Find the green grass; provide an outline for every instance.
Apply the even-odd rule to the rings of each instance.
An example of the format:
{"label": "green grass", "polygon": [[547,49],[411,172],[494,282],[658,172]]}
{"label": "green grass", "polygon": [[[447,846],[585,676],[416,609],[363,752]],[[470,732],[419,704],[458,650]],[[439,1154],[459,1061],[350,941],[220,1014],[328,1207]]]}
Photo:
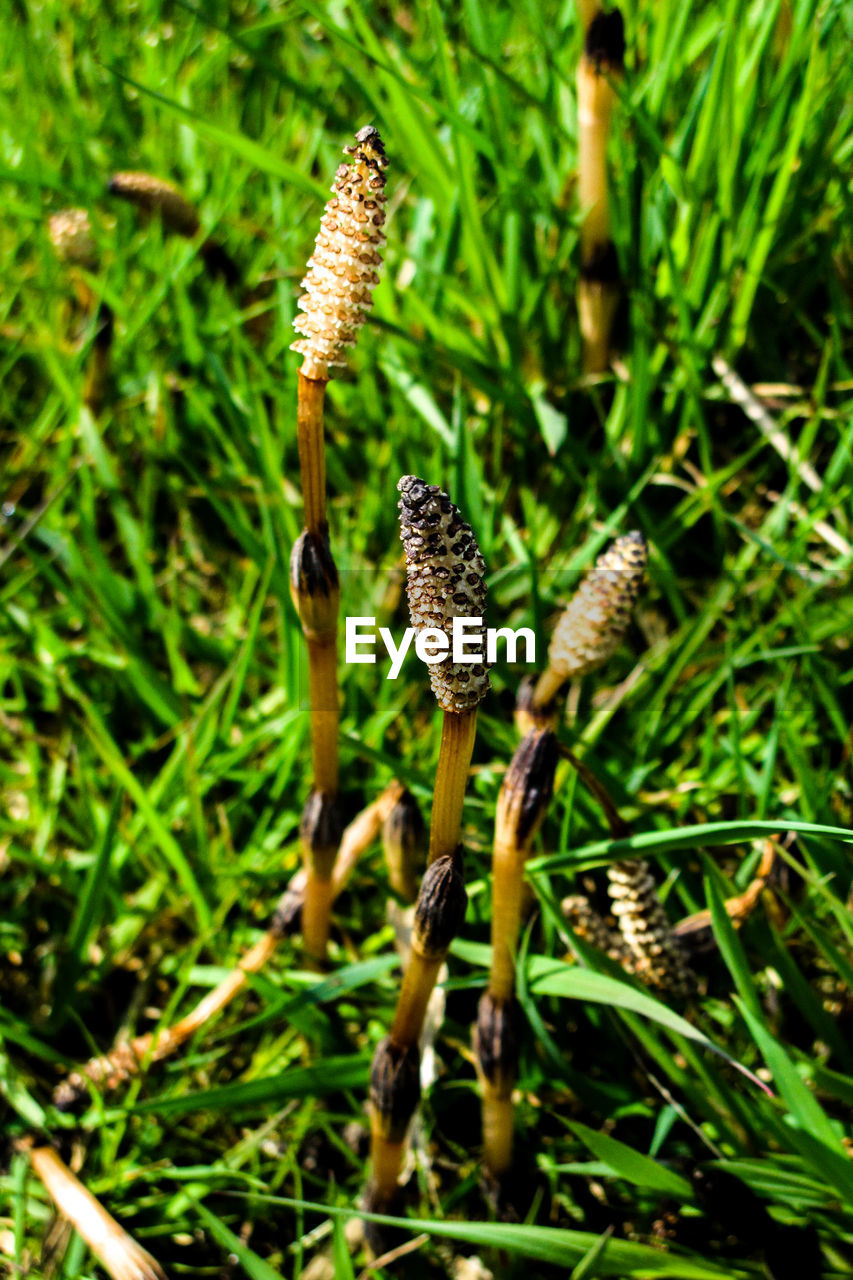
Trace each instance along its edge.
{"label": "green grass", "polygon": [[[409,1227],[431,1239],[397,1266],[407,1275],[440,1275],[453,1251],[479,1251],[496,1274],[649,1277],[765,1276],[755,1232],[727,1221],[750,1188],[776,1223],[818,1233],[827,1278],[853,1275],[851,979],[850,576],[853,420],[850,9],[839,2],[649,3],[625,9],[629,64],[615,120],[613,223],[625,283],[617,375],[583,386],[574,302],[577,274],[575,67],[580,43],[573,5],[266,3],[7,5],[1,53],[0,503],[0,1109],[9,1135],[70,1131],[49,1100],[61,1066],[182,1014],[252,943],[299,858],[295,828],[310,781],[305,658],[286,583],[289,551],[301,528],[291,317],[329,182],[355,129],[377,123],[390,158],[387,262],[369,325],[327,400],[330,518],[346,613],[401,627],[395,480],[409,471],[444,485],[474,526],[489,568],[491,624],[535,627],[543,655],[554,611],[612,534],[640,527],[651,544],[650,585],[620,654],[582,688],[575,725],[561,731],[607,784],[637,835],[613,846],[601,813],[564,766],[531,870],[539,905],[518,965],[525,1022],[513,1220],[500,1223],[479,1189],[476,1086],[467,1044],[487,959],[491,815],[514,739],[510,713],[520,672],[499,664],[481,722],[465,818],[470,911],[451,965],[437,1081],[425,1101]],[[83,1180],[174,1276],[235,1275],[297,1277],[317,1248],[332,1248],[338,1277],[359,1273],[337,1221],[357,1207],[366,1172],[361,1126],[370,1058],[391,1017],[399,977],[385,920],[386,874],[374,850],[340,904],[331,977],[306,974],[294,942],[185,1053],[87,1110],[78,1133]],[[593,953],[590,973],[555,966],[568,941],[556,904],[610,858],[635,851],[653,859],[672,919],[710,904],[717,943],[686,1029]],[[428,804],[441,727],[422,671],[410,660],[396,684],[377,666],[342,670],[342,778],[350,814],[398,775]],[[67,274],[49,248],[46,215],[73,203],[92,210],[102,262],[90,283],[115,309],[114,397],[96,422],[81,403],[90,332],[75,346]],[[198,244],[169,237],[104,194],[111,171],[145,168],[179,183],[252,283],[272,279],[267,299],[254,302],[205,277]],[[99,1274],[80,1241],[41,1258],[51,1209],[11,1149],[0,1166],[0,1239],[13,1267],[35,1277]],[[771,920],[762,908],[735,934],[718,903],[746,886],[766,832],[790,833],[785,912]],[[717,354],[764,394],[788,461],[725,392],[711,364]],[[711,1204],[683,1190],[696,1163],[730,1170],[738,1191]],[[269,324],[258,346],[245,323],[261,311]],[[731,1059],[772,1086],[771,1097],[732,1067]]]}

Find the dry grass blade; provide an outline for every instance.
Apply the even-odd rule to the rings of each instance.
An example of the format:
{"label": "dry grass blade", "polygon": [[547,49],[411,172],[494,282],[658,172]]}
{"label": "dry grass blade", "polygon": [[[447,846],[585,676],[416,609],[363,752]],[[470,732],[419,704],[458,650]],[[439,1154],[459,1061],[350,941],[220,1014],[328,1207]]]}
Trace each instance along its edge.
{"label": "dry grass blade", "polygon": [[127,1233],[80,1182],[52,1148],[24,1146],[33,1169],[41,1180],[60,1213],[67,1218],[114,1280],[166,1280],[165,1273],[153,1257]]}

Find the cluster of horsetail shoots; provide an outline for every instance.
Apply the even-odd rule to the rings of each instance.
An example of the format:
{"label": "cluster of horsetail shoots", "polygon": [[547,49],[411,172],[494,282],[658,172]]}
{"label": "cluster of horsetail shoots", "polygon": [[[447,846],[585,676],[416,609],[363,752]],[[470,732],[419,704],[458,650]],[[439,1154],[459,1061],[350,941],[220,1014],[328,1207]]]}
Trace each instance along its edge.
{"label": "cluster of horsetail shoots", "polygon": [[[72,1110],[85,1098],[92,1084],[106,1093],[122,1085],[144,1068],[171,1056],[225,1007],[247,986],[250,976],[260,971],[269,960],[281,940],[301,931],[307,872],[303,868],[294,876],[279,900],[267,929],[256,944],[243,956],[238,965],[183,1018],[171,1027],[141,1035],[103,1055],[95,1056],[63,1080],[54,1091],[54,1102],[62,1110]],[[361,855],[377,837],[405,791],[394,779],[376,799],[357,815],[344,831],[332,879],[332,899],[336,899],[347,883]]]}
{"label": "cluster of horsetail shoots", "polygon": [[581,218],[580,234],[581,262],[578,301],[579,320],[583,343],[584,372],[600,373],[609,365],[611,333],[619,295],[619,266],[612,238],[608,194],[607,151],[614,98],[613,78],[622,73],[624,60],[624,34],[621,13],[617,10],[590,12],[592,6],[585,0],[579,0],[579,11],[584,30],[584,49],[577,72],[578,112],[578,190]]}
{"label": "cluster of horsetail shoots", "polygon": [[515,963],[522,908],[524,868],[528,853],[551,799],[558,754],[556,738],[551,729],[532,729],[518,746],[503,781],[497,804],[493,859],[492,920],[491,932],[492,956],[488,988],[479,1002],[475,1047],[482,1088],[484,1164],[491,1174],[499,1177],[511,1166],[513,1122],[512,1091],[517,1077],[519,1016],[515,994]]}
{"label": "cluster of horsetail shoots", "polygon": [[155,1259],[132,1238],[80,1182],[57,1153],[50,1147],[38,1147],[26,1139],[18,1145],[28,1156],[31,1167],[41,1181],[59,1211],[72,1225],[113,1280],[166,1280],[165,1273]]}
{"label": "cluster of horsetail shoots", "polygon": [[372,125],[357,132],[354,144],[344,149],[350,160],[337,171],[305,278],[294,327],[303,336],[291,345],[304,359],[298,375],[297,437],[304,510],[304,531],[294,548],[291,560],[291,595],[302,626],[308,652],[313,778],[313,788],[302,817],[301,835],[307,875],[302,915],[304,949],[318,962],[326,957],[333,892],[333,871],[340,835],[338,811],[338,703],[337,658],[338,576],[328,539],[324,422],[325,389],[335,367],[345,364],[345,351],[353,345],[372,302],[372,292],[378,282],[384,236],[385,174],[387,160],[379,133]]}
{"label": "cluster of horsetail shoots", "polygon": [[[377,1047],[371,1071],[371,1180],[367,1194],[367,1207],[375,1212],[390,1209],[396,1197],[408,1125],[419,1098],[419,1043],[427,1005],[451,943],[463,921],[467,904],[460,839],[462,807],[476,728],[477,707],[490,688],[486,665],[454,663],[449,652],[429,665],[431,686],[443,713],[443,729],[434,793],[428,863],[416,901],[410,954],[389,1035]],[[442,650],[439,636],[447,638],[455,617],[483,620],[485,605],[485,566],[472,531],[444,491],[411,475],[399,480],[401,534],[407,563],[407,594],[412,626]],[[479,632],[475,626],[469,633],[474,643]]]}
{"label": "cluster of horsetail shoots", "polygon": [[97,248],[88,211],[81,208],[69,208],[52,215],[48,224],[49,237],[59,260],[69,267],[77,303],[86,319],[94,312],[94,333],[85,378],[83,398],[85,404],[96,417],[102,411],[106,398],[109,379],[110,353],[113,339],[114,319],[112,309],[102,299],[95,310],[96,299],[91,287],[81,274],[81,269],[92,274],[98,267]]}
{"label": "cluster of horsetail shoots", "polygon": [[564,683],[594,671],[610,658],[619,646],[644,579],[648,550],[643,536],[635,531],[617,538],[597,560],[560,617],[551,640],[547,667],[540,677],[530,699],[529,711],[534,718],[546,715]]}

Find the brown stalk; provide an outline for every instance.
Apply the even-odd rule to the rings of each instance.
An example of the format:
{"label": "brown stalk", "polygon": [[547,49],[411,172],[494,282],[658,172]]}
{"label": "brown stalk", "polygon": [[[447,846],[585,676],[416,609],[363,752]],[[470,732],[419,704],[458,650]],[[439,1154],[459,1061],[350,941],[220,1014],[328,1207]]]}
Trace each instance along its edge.
{"label": "brown stalk", "polygon": [[[466,903],[460,835],[463,799],[475,734],[477,706],[490,688],[485,662],[452,662],[452,654],[438,647],[429,669],[431,686],[444,716],[433,803],[428,866],[416,901],[411,953],[403,979],[391,1030],[375,1051],[371,1074],[371,1176],[365,1207],[380,1212],[390,1209],[396,1199],[408,1125],[419,1099],[419,1041],[428,1002],[449,947],[464,918]],[[407,561],[407,594],[412,624],[418,634],[427,631],[450,635],[454,618],[474,619],[468,638],[472,648],[485,645],[485,566],[471,530],[445,492],[411,475],[399,480],[401,533]]]}
{"label": "brown stalk", "polygon": [[480,1001],[475,1044],[482,1089],[484,1164],[492,1175],[501,1176],[510,1166],[512,1149],[513,1111],[511,1097],[517,1073],[519,1019],[515,996],[515,961],[522,909],[524,868],[528,853],[550,802],[558,754],[556,738],[549,729],[534,729],[524,738],[513,756],[498,798],[493,855],[492,922],[491,932],[492,956],[488,989]]}
{"label": "brown stalk", "polygon": [[367,125],[344,152],[352,158],[337,171],[305,278],[295,327],[302,336],[291,346],[304,357],[298,376],[297,435],[305,529],[294,549],[291,561],[291,590],[307,644],[313,773],[313,788],[304,810],[301,827],[306,873],[302,939],[309,956],[320,965],[326,957],[333,897],[333,871],[340,833],[337,809],[339,743],[337,657],[338,578],[328,539],[324,421],[325,390],[333,369],[345,363],[345,351],[354,344],[372,300],[384,243],[385,168],[388,164],[378,130]]}
{"label": "brown stalk", "polygon": [[[139,1073],[143,1068],[170,1056],[220,1012],[247,986],[249,977],[260,971],[273,954],[280,941],[300,929],[307,875],[303,867],[293,878],[278,903],[268,929],[243,957],[237,966],[182,1019],[171,1027],[141,1035],[103,1055],[92,1058],[78,1070],[70,1074],[54,1091],[54,1102],[62,1109],[70,1109],[85,1097],[89,1084],[95,1084],[105,1091],[114,1089]],[[346,885],[360,856],[378,835],[389,813],[398,801],[402,790],[396,779],[348,825],[343,834],[332,880],[332,899],[336,898]]]}
{"label": "brown stalk", "polygon": [[430,864],[440,857],[450,855],[460,842],[463,801],[476,733],[477,707],[461,712],[446,710],[442,722],[441,744],[436,773],[431,816],[428,860]]}
{"label": "brown stalk", "polygon": [[35,1147],[29,1139],[19,1144],[19,1148],[27,1153],[32,1168],[42,1182],[58,1210],[71,1224],[114,1280],[166,1280],[165,1273],[155,1259],[127,1233],[80,1182],[51,1147]]}
{"label": "brown stalk", "polygon": [[618,10],[599,11],[589,18],[590,5],[584,0],[578,1],[584,27],[585,43],[577,74],[578,114],[578,196],[582,220],[580,229],[581,271],[578,293],[579,318],[584,347],[584,373],[604,372],[609,363],[611,332],[619,295],[619,268],[611,233],[608,190],[607,155],[612,111],[615,95],[611,80],[623,70],[624,42],[622,19]]}

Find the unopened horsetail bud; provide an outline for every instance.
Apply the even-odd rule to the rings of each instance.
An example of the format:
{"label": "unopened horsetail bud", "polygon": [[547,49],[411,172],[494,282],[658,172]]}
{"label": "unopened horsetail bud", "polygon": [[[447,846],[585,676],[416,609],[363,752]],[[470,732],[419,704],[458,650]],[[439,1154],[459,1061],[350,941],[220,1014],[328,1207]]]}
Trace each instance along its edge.
{"label": "unopened horsetail bud", "polygon": [[343,149],[352,159],[338,168],[332,188],[333,198],[327,203],[302,287],[306,290],[297,303],[301,312],[293,326],[304,336],[291,345],[304,356],[302,372],[307,379],[326,380],[333,367],[345,364],[345,351],[354,344],[367,312],[372,305],[372,292],[379,280],[380,252],[385,243],[385,170],[388,163],[380,135],[374,126],[367,126],[356,133],[355,144]]}
{"label": "unopened horsetail bud", "polygon": [[373,1126],[385,1140],[396,1143],[404,1141],[409,1121],[420,1099],[420,1057],[418,1044],[402,1046],[385,1037],[378,1045],[372,1060],[369,1091]]}
{"label": "unopened horsetail bud", "polygon": [[391,887],[400,897],[409,902],[414,901],[417,894],[417,879],[426,855],[426,829],[419,805],[410,791],[405,789],[384,821],[382,831],[382,843]]}
{"label": "unopened horsetail bud", "polygon": [[121,172],[113,175],[108,184],[108,191],[150,215],[159,215],[167,229],[187,238],[193,237],[199,229],[199,217],[195,208],[174,184],[146,172]]}
{"label": "unopened horsetail bud", "polygon": [[549,648],[548,667],[539,680],[534,697],[536,706],[545,706],[551,701],[565,681],[585,675],[602,665],[618,648],[627,626],[644,578],[647,559],[647,545],[641,533],[634,531],[618,538],[597,560],[559,619]]}
{"label": "unopened horsetail bud", "polygon": [[584,54],[597,73],[620,74],[624,69],[625,41],[623,16],[617,8],[610,10],[599,10],[592,19],[586,31],[584,43]]}
{"label": "unopened horsetail bud", "polygon": [[467,895],[462,874],[461,847],[456,855],[440,857],[429,866],[423,878],[415,909],[412,945],[427,959],[443,958],[463,922],[467,905]]}
{"label": "unopened horsetail bud", "polygon": [[518,1069],[520,1020],[518,1004],[513,996],[498,1000],[488,990],[480,999],[475,1037],[475,1050],[482,1091],[483,1163],[491,1176],[500,1177],[510,1168],[512,1158],[514,1118],[512,1095]]}
{"label": "unopened horsetail bud", "polygon": [[333,862],[339,846],[343,830],[339,806],[335,797],[315,789],[309,796],[304,807],[300,823],[300,839],[314,869],[325,878],[330,877]]}
{"label": "unopened horsetail bud", "polygon": [[517,1077],[520,1043],[520,1008],[514,996],[500,1001],[487,991],[480,997],[475,1035],[475,1051],[480,1074],[499,1096],[509,1097]]}
{"label": "unopened horsetail bud", "polygon": [[290,562],[290,580],[292,600],[299,616],[306,639],[315,640],[335,635],[340,594],[337,570],[329,548],[327,535],[320,533],[312,533],[305,530],[294,544]]}
{"label": "unopened horsetail bud", "polygon": [[483,662],[454,663],[450,654],[429,666],[430,682],[439,705],[445,711],[458,713],[474,709],[488,692],[490,685],[485,660],[485,626],[483,619],[486,604],[485,565],[471,529],[444,491],[414,476],[403,476],[398,483],[401,535],[406,557],[408,602],[412,625],[416,631],[434,630],[449,635],[454,617],[477,619],[481,625],[467,632],[467,648],[483,654]]}
{"label": "unopened horsetail bud", "polygon": [[546,728],[531,730],[517,747],[499,792],[496,816],[496,843],[510,843],[518,849],[528,846],[540,825],[551,799],[558,754],[557,740],[553,732]]}

